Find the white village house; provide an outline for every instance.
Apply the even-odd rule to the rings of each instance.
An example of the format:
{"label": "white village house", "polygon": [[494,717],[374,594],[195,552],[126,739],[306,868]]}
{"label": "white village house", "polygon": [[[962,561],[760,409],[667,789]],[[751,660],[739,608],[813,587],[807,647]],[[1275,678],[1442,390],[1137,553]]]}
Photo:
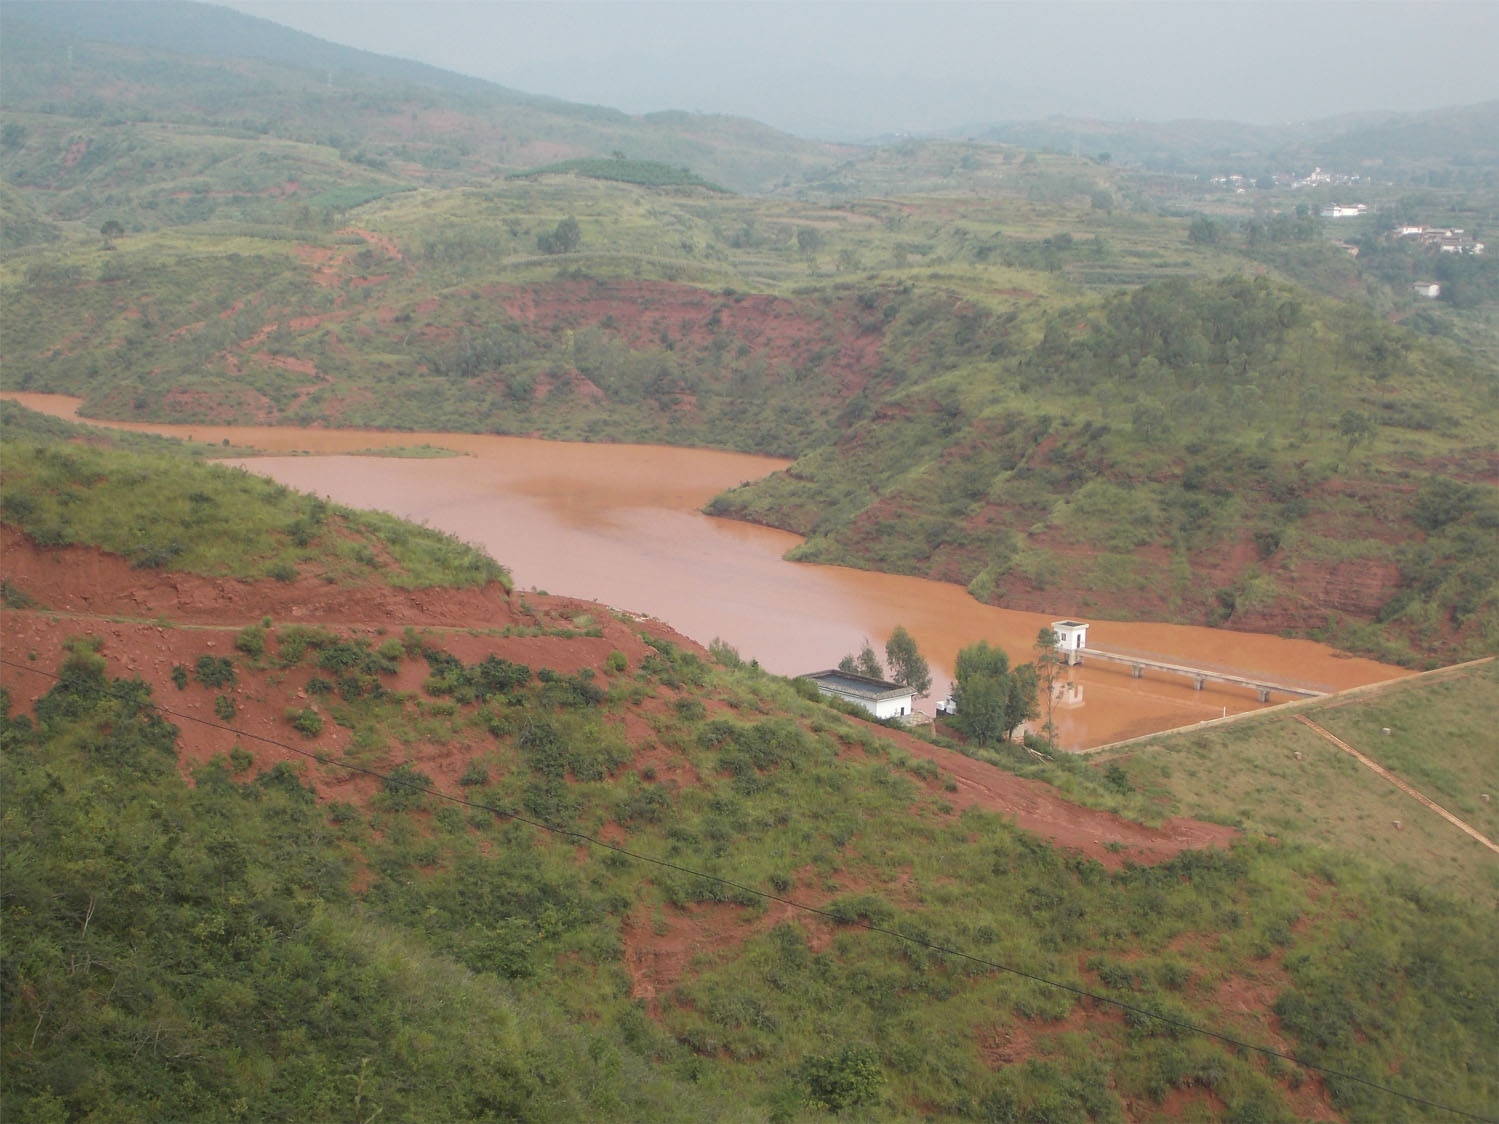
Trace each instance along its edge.
{"label": "white village house", "polygon": [[914,711],[915,689],[886,681],[835,669],[810,673],[803,677],[815,683],[821,692],[862,707],[878,719],[907,717]]}

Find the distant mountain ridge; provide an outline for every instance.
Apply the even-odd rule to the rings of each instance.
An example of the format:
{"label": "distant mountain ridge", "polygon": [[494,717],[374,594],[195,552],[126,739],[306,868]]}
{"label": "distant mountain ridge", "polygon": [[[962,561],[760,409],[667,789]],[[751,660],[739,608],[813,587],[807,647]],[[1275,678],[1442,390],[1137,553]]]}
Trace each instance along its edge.
{"label": "distant mountain ridge", "polygon": [[1348,169],[1375,164],[1389,172],[1408,166],[1449,161],[1484,166],[1499,165],[1499,101],[1412,113],[1368,112],[1275,125],[1257,125],[1228,121],[1188,119],[1122,122],[1085,118],[1055,117],[1040,121],[1013,121],[967,130],[963,134],[981,140],[1062,151],[1076,150],[1086,156],[1107,151],[1113,159],[1158,170],[1215,172],[1245,166],[1260,169],[1340,165]]}
{"label": "distant mountain ridge", "polygon": [[456,92],[502,92],[522,100],[549,101],[555,99],[532,97],[496,84],[423,63],[386,56],[338,44],[230,8],[181,0],[139,0],[129,3],[82,0],[60,3],[43,0],[16,0],[5,5],[5,16],[89,41],[173,51],[185,55],[218,58],[252,58],[316,70],[346,70]]}
{"label": "distant mountain ridge", "polygon": [[[267,134],[346,149],[374,146],[403,145],[425,168],[424,181],[470,180],[565,159],[625,151],[633,158],[683,166],[734,191],[766,191],[806,171],[830,166],[844,150],[790,136],[750,119],[674,112],[632,116],[615,109],[533,95],[429,65],[345,47],[228,8],[173,0],[120,4],[87,2],[58,4],[19,0],[0,9],[0,60],[6,72],[6,110],[113,122],[184,121],[245,135]],[[419,120],[423,111],[440,115],[431,122]]]}

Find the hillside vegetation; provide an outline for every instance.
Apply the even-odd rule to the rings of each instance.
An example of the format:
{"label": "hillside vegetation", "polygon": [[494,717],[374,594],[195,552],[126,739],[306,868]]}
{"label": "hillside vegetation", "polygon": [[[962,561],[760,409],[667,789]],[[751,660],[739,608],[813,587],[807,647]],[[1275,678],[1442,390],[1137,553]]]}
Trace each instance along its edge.
{"label": "hillside vegetation", "polygon": [[[1378,1087],[1483,1115],[1499,1108],[1491,902],[1431,885],[1349,840],[1309,840],[1289,821],[1271,838],[1241,812],[1245,834],[1167,819],[1137,773],[1058,762],[1043,771],[1073,795],[847,715],[791,683],[601,606],[469,585],[474,567],[450,554],[417,595],[333,583],[323,600],[309,594],[366,532],[351,516],[329,517],[298,569],[299,597],[283,598],[277,579],[226,580],[205,547],[220,525],[184,519],[171,570],[102,550],[120,478],[151,469],[164,509],[218,506],[275,542],[308,500],[234,489],[231,475],[168,450],[10,413],[0,496],[6,544],[3,771],[4,1110],[16,1119],[450,1118],[812,1121],[840,1114],[880,1120],[1424,1119],[1431,1110]],[[1452,683],[1444,738],[1483,737],[1483,697]],[[40,545],[18,522],[66,492],[69,540]],[[1337,1077],[1191,1031],[1197,1025],[1333,1069]]]}
{"label": "hillside vegetation", "polygon": [[[1430,664],[1499,649],[1499,255],[1448,254],[1390,236],[1397,222],[1460,223],[1477,239],[1499,212],[1488,180],[1368,183],[1371,213],[1340,228],[1316,215],[1338,188],[1232,190],[1211,180],[996,144],[933,140],[833,153],[746,123],[667,114],[643,119],[540,99],[302,38],[218,8],[140,4],[131,20],[15,3],[6,7],[7,100],[0,149],[4,387],[79,394],[86,413],[119,418],[443,429],[716,446],[799,458],[789,471],[718,498],[712,510],[807,534],[796,557],[931,576],[1014,607],[1306,633],[1384,659]],[[1417,127],[1408,122],[1246,137],[1266,153],[1336,135],[1348,153]],[[1431,115],[1432,136],[1477,133],[1493,107]],[[183,53],[173,18],[197,19],[198,53]],[[1411,281],[1441,275],[1442,300],[1413,297]],[[242,33],[258,57],[225,65]]]}

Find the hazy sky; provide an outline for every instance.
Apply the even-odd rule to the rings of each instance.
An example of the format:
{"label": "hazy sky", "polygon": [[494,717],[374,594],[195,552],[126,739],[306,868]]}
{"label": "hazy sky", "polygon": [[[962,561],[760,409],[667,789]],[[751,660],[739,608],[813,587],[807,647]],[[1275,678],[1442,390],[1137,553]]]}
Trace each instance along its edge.
{"label": "hazy sky", "polygon": [[1499,99],[1499,1],[1374,3],[1369,0],[991,0],[985,3],[746,0],[231,0],[228,6],[344,44],[442,66],[525,91],[641,112],[670,108],[744,115],[801,134],[840,138],[954,127],[1063,112],[1114,118],[1214,117],[1261,123],[1319,118],[1361,110],[1413,110]]}

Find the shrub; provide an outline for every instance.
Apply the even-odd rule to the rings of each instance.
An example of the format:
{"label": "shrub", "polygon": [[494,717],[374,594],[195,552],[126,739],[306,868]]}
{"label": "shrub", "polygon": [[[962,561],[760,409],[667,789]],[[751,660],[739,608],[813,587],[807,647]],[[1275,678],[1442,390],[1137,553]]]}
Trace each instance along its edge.
{"label": "shrub", "polygon": [[613,816],[618,823],[627,826],[638,822],[657,823],[671,810],[671,802],[666,791],[659,785],[652,784],[640,787],[630,792],[616,803]]}
{"label": "shrub", "polygon": [[384,779],[382,791],[386,805],[393,810],[405,810],[419,806],[425,795],[421,790],[433,788],[432,779],[408,763],[403,763]]}
{"label": "shrub", "polygon": [[842,897],[834,900],[827,905],[826,911],[837,923],[847,925],[862,923],[875,926],[886,926],[893,920],[894,910],[878,895],[864,894]]}
{"label": "shrub", "polygon": [[321,649],[337,641],[337,637],[329,631],[318,627],[300,626],[291,626],[278,632],[277,637],[280,661],[283,666],[293,666],[301,661],[309,649]]}
{"label": "shrub", "polygon": [[616,649],[610,651],[605,662],[605,670],[611,674],[616,674],[624,671],[627,666],[627,659],[623,652]]}
{"label": "shrub", "polygon": [[321,715],[315,710],[311,708],[292,708],[287,711],[287,719],[295,729],[306,737],[313,737],[319,734],[323,727],[323,720]]}
{"label": "shrub", "polygon": [[849,1044],[832,1057],[818,1055],[809,1057],[803,1061],[800,1071],[801,1081],[806,1091],[807,1104],[811,1107],[836,1113],[857,1106],[877,1103],[880,1098],[883,1076],[877,1053],[868,1047]]}
{"label": "shrub", "polygon": [[1111,762],[1105,770],[1103,780],[1107,787],[1121,794],[1128,794],[1134,791],[1127,771],[1117,762]]}
{"label": "shrub", "polygon": [[721,666],[732,669],[737,669],[743,665],[742,658],[736,648],[716,636],[709,646],[710,657]]}
{"label": "shrub", "polygon": [[215,697],[214,706],[215,714],[223,721],[227,722],[233,719],[236,713],[236,706],[233,700],[227,695],[221,694]]}
{"label": "shrub", "polygon": [[318,655],[317,664],[321,669],[334,672],[344,672],[359,668],[363,665],[365,657],[365,646],[357,641],[336,641],[322,648]]}
{"label": "shrub", "polygon": [[184,690],[188,684],[189,678],[188,669],[183,665],[179,664],[173,666],[171,673],[171,679],[175,686],[180,690]]}
{"label": "shrub", "polygon": [[465,787],[479,786],[488,784],[490,777],[487,767],[477,760],[471,760],[460,777],[459,784]]}
{"label": "shrub", "polygon": [[259,658],[264,654],[266,634],[264,628],[257,626],[248,626],[240,631],[236,636],[234,643],[236,649],[253,658]]}
{"label": "shrub", "polygon": [[540,698],[543,703],[561,707],[582,708],[600,704],[606,698],[604,690],[592,681],[594,674],[592,668],[584,668],[573,675],[565,677],[550,669],[542,668],[536,674],[541,683]]}
{"label": "shrub", "polygon": [[232,662],[229,657],[217,657],[205,655],[198,658],[195,665],[194,673],[199,682],[210,688],[218,688],[234,686],[237,678]]}

